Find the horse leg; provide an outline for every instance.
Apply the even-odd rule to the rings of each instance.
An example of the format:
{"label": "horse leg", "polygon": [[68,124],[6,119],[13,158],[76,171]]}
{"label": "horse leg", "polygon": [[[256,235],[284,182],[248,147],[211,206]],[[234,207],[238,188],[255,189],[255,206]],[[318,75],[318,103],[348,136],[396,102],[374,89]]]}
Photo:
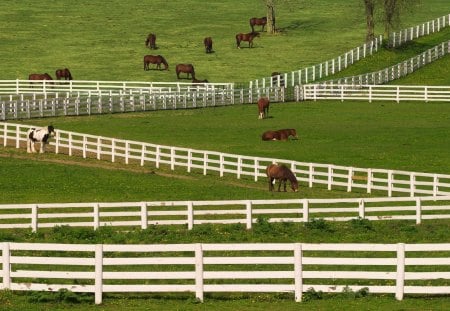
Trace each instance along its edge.
{"label": "horse leg", "polygon": [[41,143],[40,153],[44,153],[45,151],[45,146],[46,144],[43,140]]}
{"label": "horse leg", "polygon": [[27,153],[31,153],[32,151],[31,146],[32,142],[31,139],[28,138],[27,141]]}
{"label": "horse leg", "polygon": [[31,141],[31,151],[32,153],[36,153],[35,144],[35,142],[33,141]]}

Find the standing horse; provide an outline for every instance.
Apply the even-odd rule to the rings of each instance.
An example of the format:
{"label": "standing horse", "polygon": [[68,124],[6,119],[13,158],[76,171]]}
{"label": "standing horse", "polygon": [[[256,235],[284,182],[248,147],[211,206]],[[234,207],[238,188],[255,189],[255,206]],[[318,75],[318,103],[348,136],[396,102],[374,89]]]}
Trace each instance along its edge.
{"label": "standing horse", "polygon": [[240,45],[241,41],[248,41],[249,43],[249,48],[252,48],[253,46],[253,39],[260,36],[258,32],[253,32],[249,33],[245,33],[247,34],[242,33],[236,34],[236,40],[237,48],[240,48]]}
{"label": "standing horse", "polygon": [[176,67],[176,74],[178,79],[180,79],[179,74],[181,73],[185,73],[187,74],[187,78],[189,79],[189,75],[191,75],[191,77],[194,81],[195,77],[195,74],[194,67],[192,64],[177,64]]}
{"label": "standing horse", "polygon": [[205,37],[203,43],[204,41],[204,45],[205,47],[206,53],[212,53],[212,43],[213,45],[212,38],[210,37]]}
{"label": "standing horse", "polygon": [[49,126],[37,129],[36,128],[32,128],[27,131],[27,152],[30,153],[36,153],[35,145],[36,141],[41,143],[40,153],[44,153],[46,144],[48,144],[50,138],[55,136],[56,133],[53,126],[49,124]]}
{"label": "standing horse", "polygon": [[42,74],[32,73],[34,74],[30,74],[28,80],[53,80],[51,76],[47,73]]}
{"label": "standing horse", "polygon": [[167,62],[163,56],[159,55],[153,56],[155,55],[148,55],[144,56],[144,70],[148,71],[149,69],[149,64],[156,64],[156,68],[161,70],[161,64],[165,65],[164,66],[164,70],[168,70],[169,66]]}
{"label": "standing horse", "polygon": [[269,106],[270,102],[268,98],[266,97],[261,97],[260,99],[259,97],[258,103],[257,101],[259,115],[258,118],[261,119],[265,118],[268,116],[269,110]]}
{"label": "standing horse", "polygon": [[297,179],[290,169],[284,165],[270,164],[266,169],[266,174],[269,179],[269,191],[273,191],[274,187],[275,180],[279,180],[278,192],[280,192],[280,189],[283,183],[284,186],[284,192],[286,192],[286,184],[288,179],[290,182],[291,188],[294,192],[298,192],[298,183]]}
{"label": "standing horse", "polygon": [[147,37],[146,42],[145,40],[145,45],[151,49],[157,49],[156,44],[156,35],[152,33],[150,33]]}
{"label": "standing horse", "polygon": [[293,139],[298,139],[298,137],[295,129],[280,129],[282,130],[272,131],[267,131],[262,134],[262,140],[266,141],[273,140],[288,140],[292,135]]}
{"label": "standing horse", "polygon": [[254,26],[257,25],[262,26],[262,30],[260,31],[264,31],[264,28],[267,23],[267,17],[258,18],[254,17],[249,20],[250,26],[252,30],[252,32],[256,32],[254,30]]}
{"label": "standing horse", "polygon": [[61,80],[59,79],[64,78],[64,80],[73,80],[70,70],[67,68],[63,68],[65,69],[57,69],[55,73],[56,77],[56,79]]}

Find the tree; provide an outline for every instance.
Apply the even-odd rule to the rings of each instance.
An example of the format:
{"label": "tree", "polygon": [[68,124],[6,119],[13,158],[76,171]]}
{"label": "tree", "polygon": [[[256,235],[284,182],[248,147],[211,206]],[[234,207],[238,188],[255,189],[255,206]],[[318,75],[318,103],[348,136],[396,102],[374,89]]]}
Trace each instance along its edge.
{"label": "tree", "polygon": [[275,19],[275,1],[273,0],[266,0],[267,19],[267,23],[266,28],[267,26],[267,32],[272,34],[276,32]]}
{"label": "tree", "polygon": [[375,25],[374,19],[375,5],[375,0],[364,0],[366,19],[367,28],[366,37],[366,42],[370,42],[374,40],[375,36],[375,29],[374,31]]}

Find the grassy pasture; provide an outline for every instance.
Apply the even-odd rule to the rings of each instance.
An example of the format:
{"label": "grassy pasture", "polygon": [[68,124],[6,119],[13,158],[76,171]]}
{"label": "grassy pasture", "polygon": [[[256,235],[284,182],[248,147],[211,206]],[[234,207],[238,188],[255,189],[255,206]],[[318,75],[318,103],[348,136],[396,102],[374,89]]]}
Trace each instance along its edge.
{"label": "grassy pasture", "polygon": [[[143,46],[146,34],[152,31],[158,34],[156,53],[166,55],[170,63],[191,62],[196,65],[199,78],[207,78],[211,81],[245,81],[267,75],[274,70],[289,71],[330,59],[360,44],[364,37],[361,1],[352,0],[344,3],[328,0],[294,3],[288,8],[280,8],[277,18],[283,32],[275,36],[264,35],[255,42],[255,48],[238,50],[234,46],[234,33],[246,30],[248,17],[264,15],[262,2],[258,0],[247,1],[244,6],[237,6],[238,1],[173,1],[111,1],[106,4],[83,0],[69,5],[67,1],[7,1],[0,2],[2,79],[26,78],[31,71],[52,71],[61,66],[69,66],[77,79],[173,81],[175,72],[142,71],[142,55],[152,53]],[[400,169],[449,174],[450,110],[447,104],[431,103],[348,102],[324,101],[320,102],[275,104],[270,113],[273,118],[257,121],[256,107],[249,105],[206,109],[48,119],[20,121],[26,124],[43,125],[54,124],[55,128],[142,141],[234,153],[354,166]],[[0,153],[0,202],[5,203],[91,201],[276,198],[358,196],[341,191],[302,188],[299,194],[267,193],[265,181],[237,180],[233,177],[204,176],[163,169],[154,173],[152,167],[128,167],[49,154],[28,156],[23,149],[1,148]],[[118,234],[107,231],[53,229],[33,234],[27,232],[0,232],[0,241],[108,243],[256,242],[321,242],[428,243],[449,242],[448,221],[430,221],[417,226],[412,222],[375,222],[366,227],[353,224],[327,224],[326,230],[280,224],[248,231],[241,226],[201,226],[193,230],[163,228]],[[167,295],[106,299],[102,306],[53,302],[32,303],[29,294],[0,293],[0,302],[4,310],[181,310],[381,310],[446,310],[450,304],[449,297],[407,297],[399,303],[390,295],[380,295],[359,299],[331,295],[300,304],[294,303],[292,297],[264,295],[207,296],[204,305],[184,296],[167,299]],[[449,56],[402,81],[411,84],[433,84],[438,78],[448,85]],[[414,25],[448,13],[448,0],[421,1],[420,8],[404,20],[407,25]],[[296,127],[300,135],[300,141],[280,142],[262,142],[259,135],[267,128]],[[205,55],[200,40],[210,34],[215,41],[215,54]],[[202,8],[192,13],[195,6]]]}
{"label": "grassy pasture", "polygon": [[[22,1],[5,0],[0,3],[0,38],[1,42],[0,57],[2,61],[0,79],[26,79],[31,72],[48,72],[53,76],[56,69],[62,67],[70,68],[75,79],[86,80],[170,81],[176,80],[174,69],[175,63],[191,63],[195,65],[198,78],[216,82],[241,82],[269,75],[274,71],[285,72],[303,68],[335,57],[363,43],[365,36],[363,6],[360,0],[349,0],[344,4],[338,1],[325,0],[307,1],[288,1],[278,5],[276,16],[280,33],[274,35],[262,34],[261,38],[257,38],[253,49],[235,49],[235,33],[251,31],[248,23],[249,17],[265,15],[265,6],[262,0],[237,1],[233,0],[209,1],[207,6],[202,0],[180,1],[165,1],[161,0],[143,1],[132,0],[125,2],[117,0],[108,1],[108,4],[96,1],[81,0],[76,2],[43,0],[38,2],[28,0]],[[420,1],[412,14],[407,14],[399,28],[411,26],[448,14],[448,3],[444,0]],[[144,72],[141,58],[147,54],[160,54],[166,57],[171,67],[169,72],[156,71]],[[156,33],[159,50],[151,51],[143,45],[148,32]],[[205,55],[202,43],[204,36],[213,36],[215,53]],[[382,33],[381,23],[377,23],[377,33]]]}

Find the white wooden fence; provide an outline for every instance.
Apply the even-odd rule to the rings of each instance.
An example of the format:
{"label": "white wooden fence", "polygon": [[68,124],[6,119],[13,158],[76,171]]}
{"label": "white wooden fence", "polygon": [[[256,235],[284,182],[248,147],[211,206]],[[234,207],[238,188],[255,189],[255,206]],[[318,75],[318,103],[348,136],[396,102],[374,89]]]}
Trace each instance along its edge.
{"label": "white wooden fence", "polygon": [[319,79],[332,75],[345,69],[356,62],[369,56],[378,51],[382,44],[382,36],[380,36],[370,43],[366,43],[347,52],[331,60],[299,70],[293,71],[289,73],[282,73],[281,75],[272,77],[267,77],[260,79],[250,81],[249,88],[264,88],[268,86],[295,86],[295,85],[311,83]]}
{"label": "white wooden fence", "polygon": [[449,280],[450,244],[315,244],[293,243],[261,244],[193,244],[133,245],[48,244],[2,242],[0,246],[2,253],[1,288],[16,291],[56,291],[66,289],[73,292],[94,293],[96,305],[102,303],[103,293],[125,293],[188,292],[195,293],[196,298],[203,302],[204,293],[221,292],[225,293],[238,292],[292,292],[297,302],[302,301],[302,294],[312,288],[327,293],[337,293],[350,290],[355,291],[365,288],[371,293],[386,293],[395,294],[395,299],[402,300],[405,294],[450,294]]}
{"label": "white wooden fence", "polygon": [[[426,195],[437,196],[450,194],[450,175],[413,172],[394,170],[350,167],[328,164],[306,163],[283,159],[256,157],[168,146],[71,132],[57,129],[55,139],[50,141],[50,145],[57,154],[63,153],[72,156],[90,157],[113,162],[119,161],[128,164],[132,162],[142,166],[150,164],[158,168],[162,165],[168,165],[172,171],[179,167],[184,168],[189,172],[200,172],[205,175],[212,172],[218,173],[221,178],[225,174],[235,175],[239,179],[245,177],[250,177],[257,181],[261,176],[266,180],[265,170],[268,165],[275,162],[289,166],[300,182],[310,187],[317,186],[325,186],[328,190],[335,189],[343,189],[349,192],[362,189],[369,193],[377,192],[386,194],[390,197],[396,194],[407,194],[411,196],[421,196]],[[0,141],[3,141],[3,146],[13,145],[17,148],[25,147],[27,129],[34,126],[0,122]]]}
{"label": "white wooden fence", "polygon": [[433,33],[441,31],[444,28],[450,26],[450,14],[443,16],[416,26],[414,27],[406,28],[398,32],[393,32],[389,37],[389,42],[390,46],[395,47],[399,46],[407,42],[423,36],[429,35]]}
{"label": "white wooden fence", "polygon": [[253,224],[257,222],[259,217],[263,217],[269,222],[307,222],[313,219],[319,218],[330,221],[347,221],[353,219],[384,220],[415,220],[416,224],[420,224],[422,220],[437,219],[450,219],[450,196],[433,197],[360,198],[328,199],[247,200],[197,201],[120,202],[64,203],[8,204],[0,204],[0,229],[29,228],[34,232],[41,228],[49,228],[57,226],[90,227],[97,229],[102,226],[125,227],[139,227],[146,230],[149,225],[185,225],[190,231],[195,225],[206,224],[245,224],[247,229],[251,229]]}
{"label": "white wooden fence", "polygon": [[296,94],[306,100],[322,100],[326,99],[337,100],[366,100],[370,102],[375,101],[393,101],[397,102],[404,101],[443,102],[450,102],[450,86],[420,86],[398,85],[360,85],[360,86],[349,84],[350,85],[338,84],[309,84],[302,87],[303,92]]}
{"label": "white wooden fence", "polygon": [[446,41],[416,56],[395,65],[375,72],[367,73],[355,76],[341,78],[320,82],[320,84],[351,84],[356,85],[379,84],[383,84],[404,77],[433,62],[441,58],[450,53],[450,41]]}

